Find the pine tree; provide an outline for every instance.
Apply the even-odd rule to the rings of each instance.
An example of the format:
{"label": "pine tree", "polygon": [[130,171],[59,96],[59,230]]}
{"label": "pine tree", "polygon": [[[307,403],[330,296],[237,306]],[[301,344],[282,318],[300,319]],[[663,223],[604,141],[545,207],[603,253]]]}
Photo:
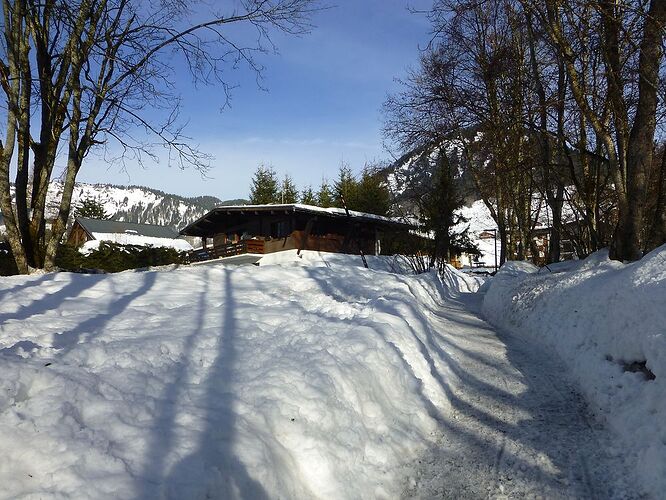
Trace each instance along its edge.
{"label": "pine tree", "polygon": [[468,227],[457,233],[453,233],[453,226],[467,221],[455,213],[464,204],[455,176],[455,171],[444,151],[440,151],[436,160],[432,174],[432,181],[430,187],[423,195],[420,201],[420,210],[423,226],[426,231],[431,231],[434,235],[434,246],[431,256],[431,267],[439,260],[449,261],[451,256],[461,251],[473,252],[477,251],[468,237]]}
{"label": "pine tree", "polygon": [[316,195],[317,205],[323,208],[327,208],[332,206],[334,201],[330,186],[329,186],[328,182],[324,179]]}
{"label": "pine tree", "polygon": [[388,214],[390,207],[390,194],[387,185],[377,171],[370,167],[365,167],[362,173],[360,181],[358,181],[356,189],[356,196],[354,202],[354,210],[384,216]]}
{"label": "pine tree", "polygon": [[253,204],[274,204],[280,202],[280,195],[278,187],[278,182],[277,175],[273,168],[262,165],[257,168],[252,181],[252,185],[250,191],[250,202]]}
{"label": "pine tree", "polygon": [[357,202],[358,183],[354,177],[349,166],[343,164],[339,170],[338,178],[334,184],[334,202],[336,206],[341,207],[346,206],[351,210],[356,210]]}
{"label": "pine tree", "polygon": [[284,204],[289,204],[296,203],[298,198],[298,191],[294,183],[292,177],[286,174],[281,184],[280,191],[280,202]]}
{"label": "pine tree", "polygon": [[311,186],[307,186],[301,193],[300,202],[307,205],[317,205],[318,201],[317,196],[314,192]]}
{"label": "pine tree", "polygon": [[103,220],[110,219],[110,215],[106,212],[102,203],[98,199],[88,196],[77,203],[74,210],[74,216],[79,217]]}

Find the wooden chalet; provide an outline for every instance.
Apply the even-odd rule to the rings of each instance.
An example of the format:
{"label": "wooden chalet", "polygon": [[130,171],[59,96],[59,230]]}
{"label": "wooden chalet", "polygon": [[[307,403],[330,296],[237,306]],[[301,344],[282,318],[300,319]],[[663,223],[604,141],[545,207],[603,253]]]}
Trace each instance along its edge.
{"label": "wooden chalet", "polygon": [[379,254],[381,250],[381,238],[390,233],[409,231],[413,226],[386,217],[336,208],[324,208],[300,204],[283,204],[279,205],[246,205],[217,207],[180,231],[181,235],[201,237],[202,247],[192,252],[192,261],[201,261],[244,254],[260,255],[293,249],[356,254]]}

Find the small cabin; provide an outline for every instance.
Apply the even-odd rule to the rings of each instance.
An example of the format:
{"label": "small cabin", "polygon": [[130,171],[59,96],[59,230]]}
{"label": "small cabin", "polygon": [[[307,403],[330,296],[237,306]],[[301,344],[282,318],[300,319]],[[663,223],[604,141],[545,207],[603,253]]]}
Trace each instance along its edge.
{"label": "small cabin", "polygon": [[391,218],[337,208],[324,208],[301,204],[282,204],[278,205],[245,205],[216,207],[205,215],[181,230],[180,235],[200,237],[202,241],[201,248],[192,252],[192,261],[199,261],[245,254],[259,255],[288,250],[304,250],[356,254],[379,254],[381,250],[381,238],[396,232],[407,232],[413,226]]}
{"label": "small cabin", "polygon": [[174,229],[164,226],[149,224],[143,224],[77,217],[69,234],[67,243],[78,248],[90,241],[100,241],[125,245],[145,246],[174,248],[181,251],[187,251],[192,250],[192,246],[180,236]]}

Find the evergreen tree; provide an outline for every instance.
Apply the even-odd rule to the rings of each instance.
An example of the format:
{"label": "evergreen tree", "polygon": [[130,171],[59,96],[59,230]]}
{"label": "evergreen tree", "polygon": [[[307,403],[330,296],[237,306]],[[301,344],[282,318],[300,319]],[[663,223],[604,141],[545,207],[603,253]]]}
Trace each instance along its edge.
{"label": "evergreen tree", "polygon": [[334,202],[336,206],[341,207],[346,206],[343,203],[343,197],[348,209],[356,211],[357,201],[358,184],[349,166],[344,164],[339,168],[338,178],[334,184]]}
{"label": "evergreen tree", "polygon": [[451,256],[463,251],[472,253],[478,251],[471,242],[468,235],[468,228],[456,233],[453,232],[453,227],[458,224],[467,221],[455,213],[464,203],[455,176],[455,169],[449,161],[444,151],[440,151],[437,157],[432,174],[430,187],[423,195],[420,201],[420,210],[421,218],[424,229],[434,234],[434,248],[432,249],[430,267],[434,266],[437,261],[450,261]]}
{"label": "evergreen tree", "polygon": [[292,177],[286,174],[281,184],[280,191],[280,202],[286,204],[296,203],[298,198],[298,191],[294,183]]}
{"label": "evergreen tree", "polygon": [[314,192],[311,186],[308,186],[302,191],[300,200],[302,204],[313,205],[317,205],[318,201],[317,196]]}
{"label": "evergreen tree", "polygon": [[366,167],[363,171],[360,179],[357,184],[356,191],[356,198],[354,201],[354,209],[363,212],[385,216],[388,214],[390,207],[390,194],[387,185],[377,171],[370,167]]}
{"label": "evergreen tree", "polygon": [[273,168],[262,165],[257,168],[252,181],[252,185],[250,191],[250,200],[251,204],[274,204],[280,202],[280,192],[279,192],[277,175]]}
{"label": "evergreen tree", "polygon": [[327,208],[332,206],[334,202],[333,193],[332,195],[331,189],[327,181],[324,179],[316,195],[317,205],[323,208]]}
{"label": "evergreen tree", "polygon": [[106,212],[102,203],[98,199],[88,196],[77,203],[74,210],[74,217],[80,217],[103,220],[110,219],[110,215]]}

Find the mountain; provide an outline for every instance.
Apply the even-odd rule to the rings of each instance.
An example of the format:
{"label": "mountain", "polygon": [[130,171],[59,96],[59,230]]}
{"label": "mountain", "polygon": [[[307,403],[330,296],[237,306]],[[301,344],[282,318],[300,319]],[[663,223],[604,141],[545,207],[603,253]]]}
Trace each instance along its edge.
{"label": "mountain", "polygon": [[464,220],[452,228],[454,233],[462,233],[466,231],[470,241],[481,251],[480,260],[491,263],[495,261],[496,249],[495,240],[486,238],[485,234],[496,230],[496,225],[486,205],[480,198],[468,170],[464,168],[463,149],[459,140],[451,139],[438,142],[419,147],[406,153],[382,171],[391,192],[393,203],[392,208],[394,212],[417,221],[419,217],[419,200],[428,190],[437,166],[438,157],[443,152],[447,155],[447,159],[456,171],[455,181],[464,203],[456,212]]}
{"label": "mountain", "polygon": [[[178,230],[202,216],[215,206],[247,203],[247,200],[237,199],[224,201],[212,196],[185,197],[142,186],[123,186],[107,184],[99,184],[77,183],[73,193],[72,210],[81,199],[92,198],[100,202],[109,216],[114,220],[168,226]],[[55,182],[50,185],[47,201],[47,209],[49,217],[55,216],[64,185],[60,182]]]}
{"label": "mountain", "polygon": [[463,166],[463,149],[459,140],[453,139],[429,144],[411,150],[383,169],[381,173],[384,177],[391,193],[393,202],[393,210],[397,213],[407,216],[418,217],[418,201],[428,189],[431,183],[437,160],[441,152],[445,152],[450,163],[456,169],[457,173],[455,180],[466,204],[470,205],[479,198],[469,173]]}

